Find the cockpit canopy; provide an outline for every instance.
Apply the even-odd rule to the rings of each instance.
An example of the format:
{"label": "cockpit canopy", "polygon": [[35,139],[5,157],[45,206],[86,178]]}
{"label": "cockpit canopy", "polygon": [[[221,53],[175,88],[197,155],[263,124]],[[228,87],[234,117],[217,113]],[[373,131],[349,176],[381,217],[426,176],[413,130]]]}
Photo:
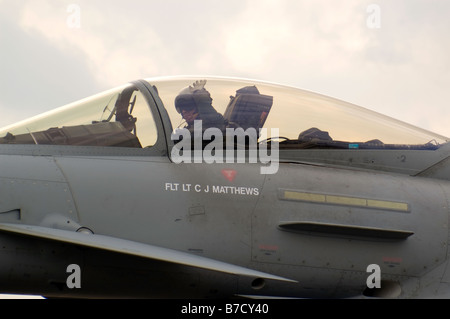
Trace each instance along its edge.
{"label": "cockpit canopy", "polygon": [[70,104],[4,128],[0,130],[0,144],[26,144],[49,145],[90,146],[102,146],[137,148],[142,148],[154,145],[157,139],[157,134],[155,122],[144,95],[134,84],[128,84],[119,87]]}
{"label": "cockpit canopy", "polygon": [[[55,110],[4,128],[0,130],[0,144],[23,144],[121,147],[138,149],[152,147],[161,135],[163,128],[173,130],[189,126],[192,119],[187,113],[189,111],[207,124],[207,119],[214,119],[212,126],[224,130],[228,128],[257,129],[259,142],[278,139],[280,149],[302,149],[315,148],[338,149],[400,149],[433,150],[448,142],[449,139],[352,104],[319,94],[286,86],[247,80],[207,77],[197,78],[185,77],[148,79],[140,82],[140,89],[134,84],[128,84],[68,105]],[[279,136],[268,136],[272,128],[278,128]],[[162,125],[156,125],[162,118]],[[142,91],[142,87],[151,89]],[[180,102],[176,107],[175,101]],[[166,145],[173,145],[169,141]]]}
{"label": "cockpit canopy", "polygon": [[[280,149],[330,148],[349,149],[435,149],[450,140],[447,138],[352,104],[326,96],[303,90],[274,84],[234,79],[210,78],[205,78],[206,82],[204,86],[212,98],[212,106],[218,113],[223,114],[227,127],[241,127],[245,130],[251,127],[258,129],[267,128],[259,137],[259,142],[269,139],[278,139]],[[164,105],[169,114],[173,128],[186,127],[186,122],[174,105],[181,88],[192,85],[197,80],[190,78],[147,79],[150,84],[155,86]],[[263,135],[272,128],[278,128],[280,136],[269,136]]]}

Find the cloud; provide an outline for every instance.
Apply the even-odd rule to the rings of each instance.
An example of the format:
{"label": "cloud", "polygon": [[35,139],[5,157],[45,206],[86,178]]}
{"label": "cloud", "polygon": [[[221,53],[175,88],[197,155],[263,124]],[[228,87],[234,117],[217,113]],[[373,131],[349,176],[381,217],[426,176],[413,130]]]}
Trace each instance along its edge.
{"label": "cloud", "polygon": [[[0,27],[8,29],[8,33],[0,31],[0,35],[7,48],[2,54],[3,82],[9,90],[0,103],[4,105],[20,105],[25,97],[17,98],[23,90],[21,80],[28,79],[30,95],[39,98],[49,94],[47,88],[52,86],[55,100],[69,102],[78,92],[79,98],[127,81],[145,77],[182,74],[204,74],[249,77],[301,87],[346,100],[431,129],[446,127],[440,118],[447,113],[448,88],[450,81],[450,42],[446,40],[450,24],[445,14],[450,8],[445,0],[436,0],[431,3],[423,0],[395,1],[379,0],[374,3],[381,9],[381,28],[371,29],[367,24],[371,14],[367,10],[372,0],[327,0],[305,1],[288,0],[236,1],[201,0],[189,1],[138,1],[128,2],[116,0],[106,2],[59,0],[22,1],[2,3],[8,9],[1,15]],[[430,104],[442,116],[438,118],[423,116],[423,108]],[[79,18],[80,28],[73,27],[75,19]],[[75,9],[68,11],[70,4],[76,4]]]}
{"label": "cloud", "polygon": [[[284,11],[284,7],[275,1],[248,1],[242,3],[242,11],[237,15],[231,18],[221,31],[224,44],[225,54],[230,66],[236,70],[252,73],[255,73],[267,64],[267,60],[273,57],[274,51],[278,51],[283,44],[292,36],[289,24],[284,22],[282,18]],[[277,25],[270,23],[271,20],[278,21]]]}
{"label": "cloud", "polygon": [[77,51],[88,64],[94,79],[106,85],[117,85],[129,80],[133,80],[145,74],[159,74],[163,66],[170,65],[167,59],[169,55],[159,36],[152,28],[146,27],[139,21],[129,18],[125,19],[121,10],[111,10],[108,5],[89,2],[82,2],[74,7],[63,5],[59,2],[30,2],[24,7],[22,17],[19,25],[29,32],[36,32],[44,37],[63,52],[70,52]]}
{"label": "cloud", "polygon": [[84,60],[80,58],[76,51],[64,52],[55,48],[48,39],[35,32],[26,32],[16,24],[19,14],[18,8],[11,7],[8,18],[4,14],[0,14],[0,40],[3,48],[0,52],[0,67],[2,76],[0,77],[2,116],[0,123],[5,125],[22,118],[47,110],[83,97],[83,94],[93,94],[98,88],[89,77],[87,65]]}
{"label": "cloud", "polygon": [[[347,1],[344,7],[341,2],[333,1],[307,2],[289,1],[247,1],[240,14],[235,17],[230,25],[224,28],[223,33],[226,44],[226,54],[233,67],[237,69],[246,69],[252,72],[267,68],[270,72],[274,71],[273,66],[278,66],[280,72],[288,69],[292,63],[303,66],[314,65],[316,72],[325,72],[330,73],[347,67],[355,54],[366,46],[367,40],[364,36],[363,29],[364,7],[359,6],[358,1]],[[327,60],[331,63],[323,63]]]}
{"label": "cloud", "polygon": [[371,28],[369,23],[374,11],[368,11],[371,1],[323,1],[263,1],[259,2],[247,1],[240,14],[232,18],[232,26],[225,26],[223,36],[227,44],[227,59],[236,71],[262,78],[305,88],[352,102],[429,129],[444,133],[442,119],[434,116],[424,116],[424,109],[430,105],[441,115],[449,114],[446,105],[449,95],[450,74],[449,63],[450,42],[445,40],[450,24],[444,13],[450,9],[450,3],[441,1],[431,3],[424,1],[377,1],[376,4],[380,10],[380,28]]}

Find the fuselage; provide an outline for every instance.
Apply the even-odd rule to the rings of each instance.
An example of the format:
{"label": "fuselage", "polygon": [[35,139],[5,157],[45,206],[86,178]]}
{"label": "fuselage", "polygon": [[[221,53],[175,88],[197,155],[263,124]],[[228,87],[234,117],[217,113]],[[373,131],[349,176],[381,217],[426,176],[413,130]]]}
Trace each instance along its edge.
{"label": "fuselage", "polygon": [[[340,140],[333,139],[325,132],[317,129],[305,131],[297,137],[285,136],[292,129],[280,130],[280,136],[261,136],[262,129],[252,140],[258,140],[255,152],[277,145],[277,159],[257,154],[256,160],[249,148],[238,161],[239,154],[217,153],[218,149],[211,139],[180,160],[174,159],[177,142],[172,135],[175,114],[166,99],[170,81],[151,87],[147,81],[140,81],[56,112],[6,129],[7,133],[0,141],[0,224],[33,225],[46,228],[106,236],[182,252],[286,278],[289,282],[246,277],[159,260],[138,257],[92,247],[0,231],[0,292],[83,297],[219,297],[241,295],[335,298],[365,296],[398,297],[447,296],[449,217],[450,184],[447,165],[450,154],[449,144],[419,143],[430,134],[419,130],[412,144],[400,144],[405,135],[398,130],[387,143],[379,141],[353,142],[362,136],[346,142],[344,129]],[[266,84],[257,84],[260,96],[247,87],[236,95],[224,117],[242,125],[275,125],[280,123],[270,115],[278,106],[277,101],[293,101],[292,88],[286,96],[274,94],[282,89],[277,86],[264,90]],[[71,109],[92,112],[96,108],[101,112],[101,118],[81,123],[50,124]],[[261,103],[263,108],[256,117],[239,122],[239,104],[242,100],[246,106]],[[68,265],[78,265],[81,270],[82,288],[68,288]],[[370,289],[368,282],[372,275],[381,280],[381,288]],[[264,173],[263,168],[269,166],[277,170]],[[309,94],[303,101],[314,100]],[[208,161],[206,155],[212,156],[215,161]]]}

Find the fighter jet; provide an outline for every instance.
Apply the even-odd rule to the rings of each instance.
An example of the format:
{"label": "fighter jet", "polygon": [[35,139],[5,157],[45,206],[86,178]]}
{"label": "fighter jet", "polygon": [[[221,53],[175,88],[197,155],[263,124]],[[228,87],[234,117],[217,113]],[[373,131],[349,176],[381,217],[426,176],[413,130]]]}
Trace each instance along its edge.
{"label": "fighter jet", "polygon": [[70,298],[225,298],[248,297],[317,298],[450,298],[450,270],[449,257],[450,139],[343,101],[306,90],[261,81],[214,77],[169,77],[138,80],[15,124],[0,129],[0,293],[25,294]]}

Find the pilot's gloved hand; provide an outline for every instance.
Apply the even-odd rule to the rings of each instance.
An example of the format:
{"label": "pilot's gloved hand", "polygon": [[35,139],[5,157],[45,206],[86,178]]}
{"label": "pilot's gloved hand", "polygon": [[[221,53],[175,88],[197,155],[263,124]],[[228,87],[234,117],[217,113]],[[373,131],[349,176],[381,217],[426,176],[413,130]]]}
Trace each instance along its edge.
{"label": "pilot's gloved hand", "polygon": [[207,80],[196,80],[198,81],[194,82],[192,86],[189,86],[189,89],[191,93],[195,93],[204,90],[206,91],[205,87]]}

